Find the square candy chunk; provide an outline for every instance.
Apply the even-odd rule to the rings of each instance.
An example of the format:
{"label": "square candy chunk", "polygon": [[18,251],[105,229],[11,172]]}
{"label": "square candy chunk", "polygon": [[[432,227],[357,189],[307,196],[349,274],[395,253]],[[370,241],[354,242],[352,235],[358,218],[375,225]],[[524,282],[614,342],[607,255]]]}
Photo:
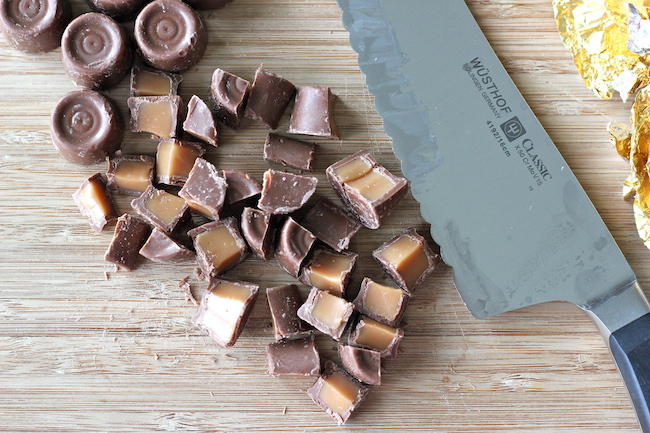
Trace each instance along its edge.
{"label": "square candy chunk", "polygon": [[160,263],[178,263],[189,260],[193,260],[197,257],[194,252],[181,245],[160,229],[156,227],[151,233],[148,239],[139,251],[139,254],[150,260]]}
{"label": "square candy chunk", "polygon": [[273,324],[275,338],[278,340],[296,337],[310,333],[312,329],[308,324],[298,317],[297,313],[298,309],[303,303],[298,287],[292,284],[267,288],[266,293]]}
{"label": "square candy chunk", "polygon": [[172,233],[177,227],[189,221],[190,216],[189,212],[189,208],[185,200],[177,196],[151,186],[140,196],[132,201],[131,205],[134,210],[147,221],[153,225],[168,233]]}
{"label": "square candy chunk", "polygon": [[416,232],[414,228],[410,228],[385,243],[371,254],[384,270],[395,282],[398,286],[411,295],[417,288],[435,268],[440,259],[429,247],[425,239]]}
{"label": "square candy chunk", "polygon": [[293,212],[304,206],[315,191],[318,182],[318,178],[297,175],[285,172],[281,172],[269,169],[264,174],[261,197],[258,206],[260,209],[273,214],[285,214]]}
{"label": "square candy chunk", "polygon": [[157,182],[170,185],[182,186],[187,180],[190,172],[194,165],[195,160],[204,154],[205,150],[200,143],[175,140],[161,140],[158,146],[156,157],[156,176]]}
{"label": "square candy chunk", "polygon": [[201,140],[214,146],[218,146],[218,132],[212,112],[205,102],[195,95],[193,95],[188,104],[187,114],[182,126],[184,131]]}
{"label": "square candy chunk", "polygon": [[118,153],[109,158],[109,167],[106,174],[108,179],[107,186],[110,190],[120,193],[139,196],[150,186],[153,184],[155,161],[153,157],[145,155],[125,155]]}
{"label": "square candy chunk", "polygon": [[326,198],[321,198],[307,213],[301,222],[302,225],[309,230],[320,240],[339,252],[347,249],[351,240],[354,236],[361,228],[362,224],[347,212]]}
{"label": "square candy chunk", "polygon": [[313,326],[320,331],[330,336],[336,340],[340,340],[354,309],[353,305],[342,298],[335,296],[328,292],[313,288],[310,292],[307,300],[298,310],[298,316],[305,321]]}
{"label": "square candy chunk", "polygon": [[359,312],[389,326],[394,327],[398,325],[405,311],[409,297],[402,289],[386,286],[375,282],[366,276],[362,281],[360,290],[356,298],[353,303]]}
{"label": "square candy chunk", "polygon": [[298,88],[294,106],[292,110],[288,131],[290,133],[316,136],[339,139],[339,132],[335,122],[333,110],[335,97],[331,92],[330,88],[325,86],[303,86]]}
{"label": "square candy chunk", "polygon": [[259,290],[259,286],[249,283],[224,279],[210,278],[209,285],[202,299],[198,310],[192,318],[192,322],[206,333],[222,347],[229,347],[234,345],[241,333],[252,311]]}
{"label": "square candy chunk", "polygon": [[139,251],[149,235],[150,230],[150,226],[138,218],[128,214],[124,214],[118,218],[113,237],[104,257],[106,261],[113,263],[120,268],[130,271],[136,268],[139,257]]}
{"label": "square candy chunk", "polygon": [[180,124],[181,111],[183,102],[181,96],[145,96],[141,97],[132,97],[128,98],[128,104],[131,114],[131,120],[130,124],[132,132],[147,132],[158,138],[172,138],[177,137]]}
{"label": "square candy chunk", "polygon": [[302,265],[304,261],[309,254],[316,239],[312,234],[297,223],[289,216],[285,221],[279,233],[275,250],[275,257],[278,263],[284,270],[295,278],[299,277]]}
{"label": "square candy chunk", "polygon": [[314,153],[318,145],[272,133],[270,133],[266,139],[264,147],[264,160],[274,162],[301,170],[311,171]]}
{"label": "square candy chunk", "polygon": [[103,177],[100,173],[96,174],[85,180],[76,192],[72,196],[83,216],[88,218],[91,228],[97,232],[102,231],[105,226],[111,221],[115,220],[118,216],[115,206],[106,188]]}
{"label": "square candy chunk", "polygon": [[216,119],[227,126],[236,129],[239,127],[250,92],[251,87],[249,82],[239,77],[220,69],[216,69],[212,76],[209,101],[213,109]]}
{"label": "square candy chunk", "polygon": [[227,181],[226,204],[230,205],[250,199],[260,194],[262,190],[262,185],[255,179],[244,171],[235,169],[224,169],[222,172]]}
{"label": "square candy chunk", "polygon": [[276,216],[254,208],[247,207],[242,211],[241,224],[241,228],[243,236],[251,249],[256,255],[264,260],[268,260],[272,252],[276,229]]}
{"label": "square candy chunk", "polygon": [[178,87],[183,78],[181,74],[176,74],[136,65],[131,69],[130,84],[130,97],[145,96],[170,96],[177,95],[178,91]]}
{"label": "square candy chunk", "polygon": [[224,204],[226,194],[227,186],[226,180],[221,171],[217,170],[214,165],[202,158],[196,158],[193,166],[184,185],[178,194],[185,200],[191,209],[211,219],[219,219],[221,210]]}
{"label": "square candy chunk", "polygon": [[378,351],[342,344],[338,344],[338,352],[340,360],[347,372],[360,381],[369,385],[381,385],[381,355]]}
{"label": "square candy chunk", "polygon": [[270,72],[260,67],[256,71],[247,106],[245,112],[246,117],[258,122],[265,124],[269,129],[276,129],[283,114],[295,93],[295,87],[292,83],[278,75]]}
{"label": "square candy chunk", "polygon": [[322,248],[316,250],[313,255],[303,267],[300,276],[300,281],[307,285],[323,290],[325,290],[337,296],[344,297],[350,279],[356,265],[358,255],[350,252],[341,253]]}
{"label": "square candy chunk", "polygon": [[233,217],[222,220],[216,221],[205,224],[189,231],[188,235],[192,238],[197,255],[197,260],[204,275],[216,276],[226,271],[245,259],[248,253],[246,244],[239,231],[237,225],[237,220]]}
{"label": "square candy chunk", "polygon": [[358,346],[368,348],[380,352],[382,358],[393,359],[396,357],[399,345],[403,337],[403,331],[399,328],[395,328],[385,325],[362,315],[356,326],[351,332],[348,343],[354,346]]}
{"label": "square candy chunk", "polygon": [[292,340],[276,342],[266,346],[268,362],[268,374],[275,376],[283,375],[306,376],[319,376],[321,369],[319,353],[315,343],[314,336]]}

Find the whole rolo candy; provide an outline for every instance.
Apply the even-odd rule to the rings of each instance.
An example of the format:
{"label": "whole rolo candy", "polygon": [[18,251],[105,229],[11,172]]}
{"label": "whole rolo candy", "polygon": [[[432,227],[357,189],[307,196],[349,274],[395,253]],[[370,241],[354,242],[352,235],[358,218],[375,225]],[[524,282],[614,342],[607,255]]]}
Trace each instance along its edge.
{"label": "whole rolo candy", "polygon": [[61,43],[61,37],[67,25],[72,18],[71,6],[68,0],[0,0],[0,30],[8,41],[14,48],[27,53],[42,53],[50,51],[58,47]]}

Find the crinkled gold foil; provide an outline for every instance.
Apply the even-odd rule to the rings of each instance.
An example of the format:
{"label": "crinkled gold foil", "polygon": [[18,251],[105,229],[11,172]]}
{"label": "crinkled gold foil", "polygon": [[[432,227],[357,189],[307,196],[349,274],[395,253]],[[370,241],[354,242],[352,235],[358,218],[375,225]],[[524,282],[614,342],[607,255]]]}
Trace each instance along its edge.
{"label": "crinkled gold foil", "polygon": [[642,18],[645,19],[650,19],[650,0],[627,0],[627,2],[633,5],[639,13]]}
{"label": "crinkled gold foil", "polygon": [[[599,98],[610,99],[614,92],[618,92],[624,101],[638,89],[650,82],[648,70],[639,55],[634,53],[627,48],[628,36],[627,26],[629,9],[628,2],[621,0],[553,0],[556,21],[560,35],[564,44],[573,55],[575,64],[585,83]],[[641,10],[647,11],[641,4]],[[637,0],[641,3],[646,1]]]}
{"label": "crinkled gold foil", "polygon": [[645,245],[650,249],[650,177],[648,171],[648,156],[650,148],[650,88],[645,87],[636,94],[635,100],[632,108],[631,121],[632,130],[630,159],[631,167],[631,175],[630,180],[636,192],[633,208],[635,220],[638,232]]}
{"label": "crinkled gold foil", "polygon": [[607,130],[610,135],[610,141],[620,156],[629,161],[631,149],[631,129],[629,125],[619,122],[609,122],[607,125]]}

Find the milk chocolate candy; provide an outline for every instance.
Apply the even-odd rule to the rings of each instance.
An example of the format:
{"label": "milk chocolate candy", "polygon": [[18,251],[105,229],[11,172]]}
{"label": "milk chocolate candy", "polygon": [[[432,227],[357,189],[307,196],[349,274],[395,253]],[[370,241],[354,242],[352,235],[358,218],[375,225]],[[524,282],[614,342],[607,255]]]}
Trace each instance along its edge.
{"label": "milk chocolate candy", "polygon": [[327,176],[332,186],[342,200],[364,225],[371,229],[379,228],[383,220],[387,218],[393,209],[406,194],[408,189],[408,181],[403,178],[396,177],[386,169],[378,164],[367,150],[362,150],[328,167],[326,171]]}
{"label": "milk chocolate candy", "polygon": [[302,225],[309,230],[320,240],[331,247],[335,250],[340,252],[348,248],[350,241],[354,236],[362,227],[361,223],[353,217],[346,211],[339,207],[327,198],[321,198],[316,203],[307,213],[301,222]]}
{"label": "milk chocolate candy", "polygon": [[275,224],[277,218],[273,215],[257,209],[247,207],[242,211],[241,224],[242,234],[251,249],[256,255],[264,260],[268,260],[272,254],[274,237],[276,229]]}
{"label": "milk chocolate candy", "polygon": [[258,122],[262,123],[271,129],[276,129],[281,118],[284,112],[294,95],[295,91],[295,87],[292,83],[278,75],[270,72],[260,67],[256,71],[253,83],[245,112],[246,117]]}
{"label": "milk chocolate candy", "polygon": [[134,34],[138,49],[144,62],[157,69],[170,72],[178,72],[186,70],[195,65],[202,57],[207,46],[207,31],[199,15],[188,5],[178,0],[155,0],[144,7],[135,20]]}
{"label": "milk chocolate candy", "polygon": [[223,7],[234,0],[188,0],[187,2],[193,9],[198,10],[212,10],[219,9]]}
{"label": "milk chocolate candy", "polygon": [[378,351],[342,344],[338,344],[338,353],[342,364],[348,373],[361,382],[370,385],[381,385],[381,356]]}
{"label": "milk chocolate candy", "polygon": [[198,96],[193,95],[188,104],[187,115],[182,127],[184,131],[201,140],[214,146],[217,146],[218,131],[210,109]]}
{"label": "milk chocolate candy", "polygon": [[354,310],[353,305],[342,298],[336,296],[326,291],[312,288],[306,301],[298,310],[298,316],[303,320],[325,334],[330,336],[336,340],[340,340]]}
{"label": "milk chocolate candy", "polygon": [[365,398],[368,392],[368,388],[352,377],[346,371],[339,367],[331,361],[327,361],[325,365],[325,370],[313,385],[306,391],[310,398],[336,421],[338,425],[343,425],[349,418],[353,412],[362,402]]}
{"label": "milk chocolate candy", "polygon": [[360,290],[353,303],[359,312],[375,320],[388,326],[394,327],[398,326],[405,311],[409,296],[401,289],[391,287],[377,283],[366,276],[362,282]]}
{"label": "milk chocolate candy", "polygon": [[318,181],[316,177],[307,177],[290,173],[276,171],[269,168],[264,174],[261,197],[258,204],[260,209],[273,214],[287,214],[295,211],[303,207],[315,191]]}
{"label": "milk chocolate candy", "polygon": [[71,6],[68,0],[0,0],[0,30],[4,35],[7,41],[16,49],[28,53],[42,53],[50,51],[60,46],[63,32],[72,18]]}
{"label": "milk chocolate candy", "polygon": [[121,146],[124,130],[124,123],[118,107],[109,99],[94,91],[86,90],[69,92],[57,103],[52,112],[51,117],[50,130],[53,143],[61,155],[69,161],[85,165],[90,165],[105,160],[108,155],[114,152]]}
{"label": "milk chocolate candy", "polygon": [[201,157],[205,151],[200,143],[190,142],[172,139],[170,140],[161,140],[158,146],[156,157],[156,178],[157,182],[169,185],[181,186],[186,182],[197,158]]}
{"label": "milk chocolate candy", "polygon": [[275,340],[287,339],[308,334],[313,330],[308,324],[298,317],[297,312],[303,302],[298,288],[295,284],[286,285],[271,287],[266,289],[267,299],[272,318]]}
{"label": "milk chocolate candy", "polygon": [[268,363],[268,373],[273,376],[287,375],[302,376],[319,376],[321,371],[320,356],[315,342],[314,337],[307,337],[294,340],[284,341],[268,344],[266,348]]}
{"label": "milk chocolate candy", "polygon": [[193,166],[183,187],[178,193],[188,204],[191,209],[211,219],[219,219],[220,213],[224,203],[227,187],[226,180],[222,173],[214,167],[215,166],[202,158],[196,158]]}
{"label": "milk chocolate candy", "polygon": [[229,347],[235,344],[248,320],[258,295],[259,286],[245,282],[214,278],[210,278],[209,286],[202,299],[198,310],[192,318],[192,322],[207,334],[222,347]]}
{"label": "milk chocolate candy", "polygon": [[300,276],[300,281],[307,285],[323,290],[325,290],[337,296],[341,297],[345,296],[347,287],[357,262],[358,254],[347,252],[337,252],[322,248],[316,250],[303,267]]}
{"label": "milk chocolate candy", "polygon": [[119,22],[132,20],[142,8],[147,1],[148,0],[86,0],[86,2],[92,10],[109,16]]}
{"label": "milk chocolate candy", "polygon": [[251,89],[250,83],[246,80],[220,69],[216,69],[212,76],[209,101],[214,111],[215,117],[218,121],[229,127],[236,129],[239,127]]}
{"label": "milk chocolate candy", "polygon": [[131,97],[127,100],[131,115],[130,127],[133,132],[147,132],[158,138],[173,138],[178,136],[182,106],[182,98],[179,96],[149,96],[145,97]]}
{"label": "milk chocolate candy", "polygon": [[145,155],[124,155],[119,152],[109,157],[108,163],[109,167],[106,174],[108,179],[107,184],[108,189],[115,192],[131,195],[141,195],[147,188],[153,184],[155,161],[153,157]]}
{"label": "milk chocolate candy", "polygon": [[130,97],[147,96],[172,96],[177,95],[179,84],[183,79],[182,75],[167,72],[142,66],[134,65],[131,70],[130,83]]}
{"label": "milk chocolate candy", "polygon": [[339,139],[339,133],[334,118],[334,96],[331,92],[330,88],[325,86],[302,86],[297,89],[295,103],[292,110],[291,117],[288,129],[288,133],[325,137]]}
{"label": "milk chocolate candy", "polygon": [[317,146],[318,145],[271,133],[266,138],[264,149],[264,160],[274,162],[302,170],[311,171],[314,153]]}
{"label": "milk chocolate candy", "polygon": [[312,234],[297,223],[289,216],[285,221],[278,235],[275,251],[275,257],[278,263],[284,270],[295,278],[299,278],[302,264],[310,252],[312,247],[316,240]]}
{"label": "milk chocolate candy", "polygon": [[440,259],[429,247],[425,239],[416,232],[414,228],[409,228],[387,242],[371,254],[384,270],[395,282],[401,288],[411,296],[417,288],[435,268]]}
{"label": "milk chocolate candy", "polygon": [[125,29],[108,16],[100,13],[92,12],[81,15],[73,20],[64,31],[61,42],[63,67],[66,74],[76,85],[91,89],[108,89],[118,84],[130,70],[133,54],[129,39]]}
{"label": "milk chocolate candy", "polygon": [[227,183],[226,204],[231,205],[243,201],[256,196],[260,194],[262,190],[262,185],[251,176],[243,171],[235,169],[226,169],[222,171]]}
{"label": "milk chocolate candy", "polygon": [[162,263],[178,263],[189,260],[193,260],[197,257],[194,252],[184,247],[173,239],[163,231],[156,227],[153,230],[145,243],[139,251],[140,255],[155,262]]}
{"label": "milk chocolate candy", "polygon": [[125,213],[118,218],[113,237],[105,254],[104,259],[109,262],[114,264],[120,268],[130,271],[136,268],[139,258],[139,251],[145,242],[150,232],[150,226],[138,218]]}
{"label": "milk chocolate candy", "polygon": [[246,244],[239,232],[237,225],[237,220],[233,217],[208,223],[200,226],[189,231],[188,235],[192,238],[197,255],[197,260],[204,275],[210,275],[215,276],[223,273],[245,259],[248,253]]}
{"label": "milk chocolate candy", "polygon": [[86,180],[72,196],[83,216],[88,218],[91,228],[99,233],[110,221],[115,220],[118,216],[115,206],[109,194],[108,194],[104,180],[100,173],[97,173]]}
{"label": "milk chocolate candy", "polygon": [[362,347],[378,351],[383,359],[394,359],[397,354],[399,345],[403,337],[403,329],[391,327],[364,316],[361,316],[353,330],[351,331],[348,342],[351,345]]}
{"label": "milk chocolate candy", "polygon": [[134,210],[147,221],[153,225],[168,233],[172,233],[177,227],[189,221],[190,215],[188,206],[184,199],[159,189],[150,186],[142,195],[132,201],[131,205]]}

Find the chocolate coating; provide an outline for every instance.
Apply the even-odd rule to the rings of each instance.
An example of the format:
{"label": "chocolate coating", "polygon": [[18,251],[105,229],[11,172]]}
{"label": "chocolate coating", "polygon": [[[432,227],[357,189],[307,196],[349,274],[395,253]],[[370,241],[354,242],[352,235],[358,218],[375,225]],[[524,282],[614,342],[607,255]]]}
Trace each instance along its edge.
{"label": "chocolate coating", "polygon": [[279,342],[268,344],[266,347],[268,362],[268,373],[273,376],[287,375],[308,376],[319,376],[321,371],[320,356],[313,336],[299,339]]}
{"label": "chocolate coating", "polygon": [[294,134],[300,134],[339,139],[339,133],[333,115],[334,96],[331,92],[329,87],[323,86],[304,86],[297,89],[295,103],[291,115],[288,132]]}
{"label": "chocolate coating", "polygon": [[275,228],[276,216],[257,209],[247,207],[242,211],[241,224],[242,233],[250,248],[256,255],[264,260],[269,260],[273,247],[273,243],[276,227]]}
{"label": "chocolate coating", "polygon": [[285,172],[281,172],[270,169],[264,173],[264,178],[261,195],[258,205],[259,209],[274,214],[287,214],[296,211],[306,204],[315,191],[318,181],[316,177],[307,177]]}
{"label": "chocolate coating", "polygon": [[134,18],[137,14],[148,1],[149,0],[86,0],[87,3],[92,10],[109,16],[117,21],[128,21]]}
{"label": "chocolate coating", "polygon": [[320,240],[339,252],[347,249],[351,240],[362,227],[361,223],[359,222],[347,212],[326,198],[321,198],[308,212],[300,223],[309,230]]}
{"label": "chocolate coating", "polygon": [[154,228],[146,242],[139,251],[139,254],[155,262],[162,263],[177,263],[189,260],[195,259],[196,256],[194,252],[186,248],[178,243],[170,237],[158,227]]}
{"label": "chocolate coating", "polygon": [[211,111],[207,104],[197,96],[193,95],[188,104],[188,106],[186,118],[182,126],[184,131],[205,142],[218,147],[218,131]]}
{"label": "chocolate coating", "polygon": [[312,332],[313,328],[297,316],[298,308],[302,305],[303,301],[297,286],[293,284],[271,287],[267,288],[266,293],[273,324],[275,340],[288,339],[308,334]]}
{"label": "chocolate coating", "polygon": [[245,116],[255,121],[262,123],[271,129],[276,129],[280,121],[285,110],[291,101],[295,93],[296,89],[292,83],[280,76],[270,72],[260,67],[256,71],[253,83],[245,112]]}
{"label": "chocolate coating", "polygon": [[124,28],[111,18],[100,13],[91,12],[79,16],[70,23],[63,34],[61,45],[62,49],[62,58],[64,70],[70,79],[80,87],[95,89],[108,89],[119,83],[129,71],[131,66],[133,55],[128,36]]}
{"label": "chocolate coating", "polygon": [[381,385],[381,356],[378,351],[347,345],[339,344],[338,349],[339,357],[343,365],[347,371],[349,373],[358,380],[369,385]]}
{"label": "chocolate coating", "polygon": [[278,263],[283,269],[295,278],[299,278],[302,264],[308,255],[317,238],[297,223],[289,216],[283,225],[278,238],[275,252],[275,256]]}
{"label": "chocolate coating", "polygon": [[61,45],[61,37],[66,27],[72,18],[71,6],[68,0],[0,0],[0,30],[4,35],[6,39],[14,48],[27,53],[41,53],[50,51]]}
{"label": "chocolate coating", "polygon": [[144,61],[155,68],[171,72],[180,72],[193,66],[201,59],[207,46],[207,31],[199,15],[188,5],[178,0],[155,0],[143,8],[136,18],[134,32],[138,48]]}
{"label": "chocolate coating", "polygon": [[246,80],[220,69],[216,69],[213,74],[211,83],[209,100],[215,114],[215,118],[222,123],[230,127],[235,129],[239,127],[250,92],[251,88],[250,83]]}
{"label": "chocolate coating", "polygon": [[244,171],[233,169],[226,169],[222,171],[227,182],[226,203],[230,205],[253,197],[261,193],[262,187],[258,181]]}
{"label": "chocolate coating", "polygon": [[190,5],[193,9],[198,10],[212,10],[219,9],[223,7],[234,0],[187,0],[186,3]]}
{"label": "chocolate coating", "polygon": [[113,237],[104,257],[106,261],[113,263],[120,268],[130,271],[136,268],[139,260],[139,251],[145,242],[151,230],[148,224],[138,218],[125,213],[118,218]]}
{"label": "chocolate coating", "polygon": [[52,111],[50,129],[54,145],[64,158],[72,162],[88,165],[102,161],[121,146],[124,129],[124,123],[118,107],[109,99],[94,91],[87,90],[69,92],[57,104]]}

